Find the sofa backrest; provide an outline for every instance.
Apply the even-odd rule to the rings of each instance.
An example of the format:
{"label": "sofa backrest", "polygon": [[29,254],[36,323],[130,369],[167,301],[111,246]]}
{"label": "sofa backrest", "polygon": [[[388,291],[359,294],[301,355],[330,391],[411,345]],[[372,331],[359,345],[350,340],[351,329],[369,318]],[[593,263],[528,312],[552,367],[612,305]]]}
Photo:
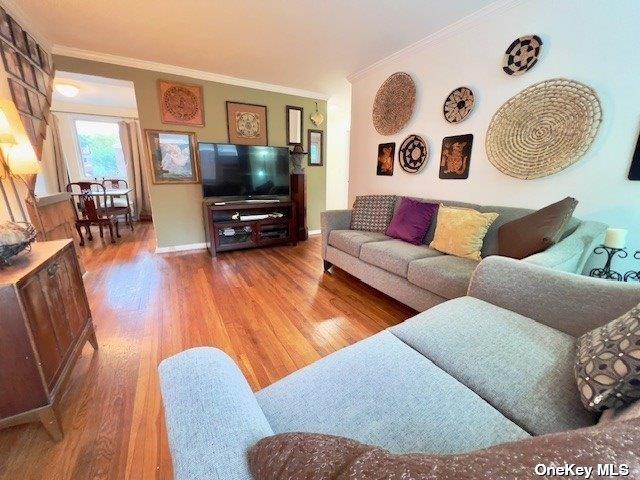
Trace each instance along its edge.
{"label": "sofa backrest", "polygon": [[[429,198],[407,197],[415,200],[432,203],[441,204],[452,207],[468,208],[477,210],[483,213],[498,213],[499,215],[495,222],[490,227],[485,237],[481,254],[483,258],[488,256],[497,254],[498,248],[498,229],[504,224],[522,217],[535,211],[531,209],[515,207],[495,206],[486,206],[456,201],[432,199]],[[574,232],[581,222],[578,218],[572,217],[561,238],[564,238]],[[433,221],[425,236],[424,242],[427,246],[433,239],[437,222]],[[396,211],[403,197],[398,195],[396,203]]]}

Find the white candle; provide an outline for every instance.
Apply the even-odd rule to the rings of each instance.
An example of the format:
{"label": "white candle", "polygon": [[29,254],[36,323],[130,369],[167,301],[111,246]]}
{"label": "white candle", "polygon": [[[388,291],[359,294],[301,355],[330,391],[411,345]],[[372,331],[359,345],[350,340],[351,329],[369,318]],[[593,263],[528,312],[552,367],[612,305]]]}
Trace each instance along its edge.
{"label": "white candle", "polygon": [[618,228],[608,228],[605,237],[604,246],[611,248],[620,249],[624,248],[627,234],[627,230]]}

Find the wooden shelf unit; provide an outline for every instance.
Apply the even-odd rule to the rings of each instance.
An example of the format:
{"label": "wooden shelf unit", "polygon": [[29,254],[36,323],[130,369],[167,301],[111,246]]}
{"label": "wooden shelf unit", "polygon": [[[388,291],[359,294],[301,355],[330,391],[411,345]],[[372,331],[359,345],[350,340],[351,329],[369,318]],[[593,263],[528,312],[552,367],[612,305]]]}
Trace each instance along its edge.
{"label": "wooden shelf unit", "polygon": [[[227,202],[219,205],[205,200],[203,207],[207,247],[211,255],[215,256],[220,252],[243,249],[290,244],[295,245],[297,241],[296,204],[291,200],[276,202]],[[231,219],[236,212],[242,215],[254,215],[267,214],[273,212],[283,213],[283,217],[244,221]]]}

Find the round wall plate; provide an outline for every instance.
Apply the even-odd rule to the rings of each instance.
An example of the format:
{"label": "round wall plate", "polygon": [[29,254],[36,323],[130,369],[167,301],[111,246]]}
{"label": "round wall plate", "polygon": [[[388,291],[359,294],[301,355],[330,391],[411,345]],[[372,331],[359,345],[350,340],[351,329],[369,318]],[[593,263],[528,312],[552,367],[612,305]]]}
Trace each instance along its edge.
{"label": "round wall plate", "polygon": [[427,143],[419,135],[409,135],[403,142],[399,150],[399,163],[402,169],[409,173],[417,173],[422,170],[428,161],[429,151]]}
{"label": "round wall plate", "polygon": [[509,75],[520,75],[531,69],[536,64],[539,57],[541,48],[543,43],[540,37],[536,35],[526,35],[514,40],[510,46],[506,50],[503,61],[503,71]]}
{"label": "round wall plate", "polygon": [[450,123],[458,123],[466,119],[474,107],[475,101],[473,92],[467,87],[459,87],[451,92],[447,97],[443,106],[443,113],[446,120]]}

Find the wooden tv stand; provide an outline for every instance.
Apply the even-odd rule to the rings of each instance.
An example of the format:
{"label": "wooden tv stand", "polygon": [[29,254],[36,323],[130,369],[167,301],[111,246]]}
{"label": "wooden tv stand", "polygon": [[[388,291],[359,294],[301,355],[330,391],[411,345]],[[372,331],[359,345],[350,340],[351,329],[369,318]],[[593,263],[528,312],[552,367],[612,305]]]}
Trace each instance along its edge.
{"label": "wooden tv stand", "polygon": [[[203,207],[207,247],[211,255],[215,256],[220,252],[242,249],[291,244],[297,245],[297,230],[295,202],[289,200],[276,202],[234,201],[217,204],[205,200]],[[236,213],[243,215],[254,215],[268,214],[275,212],[282,213],[283,217],[254,220],[235,220],[231,217]]]}

